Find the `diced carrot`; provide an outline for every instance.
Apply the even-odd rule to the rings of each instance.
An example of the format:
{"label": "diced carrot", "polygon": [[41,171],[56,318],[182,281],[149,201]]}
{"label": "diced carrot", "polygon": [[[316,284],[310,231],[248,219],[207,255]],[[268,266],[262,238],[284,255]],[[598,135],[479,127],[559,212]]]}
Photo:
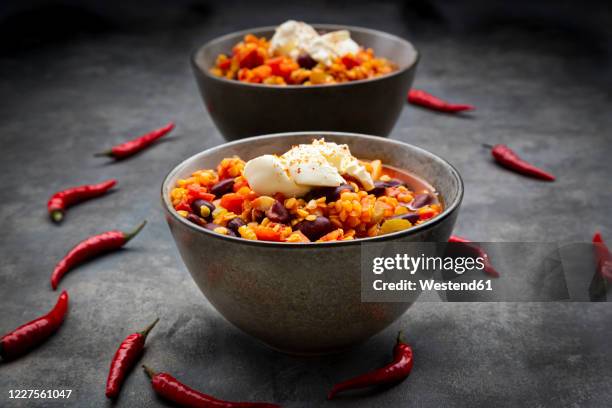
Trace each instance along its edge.
{"label": "diced carrot", "polygon": [[220,205],[224,208],[236,214],[240,214],[242,211],[242,205],[245,199],[245,197],[239,194],[233,193],[228,193],[221,198]]}
{"label": "diced carrot", "polygon": [[280,232],[267,228],[263,227],[257,227],[255,230],[256,235],[258,239],[259,240],[274,241],[278,242],[281,241],[281,236]]}

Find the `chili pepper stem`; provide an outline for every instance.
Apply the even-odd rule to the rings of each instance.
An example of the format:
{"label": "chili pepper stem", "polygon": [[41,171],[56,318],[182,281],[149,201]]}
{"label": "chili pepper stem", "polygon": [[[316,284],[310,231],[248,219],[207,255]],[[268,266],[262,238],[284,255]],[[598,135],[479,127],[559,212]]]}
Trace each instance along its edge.
{"label": "chili pepper stem", "polygon": [[491,149],[495,146],[485,143],[483,143],[482,146],[489,149]]}
{"label": "chili pepper stem", "polygon": [[106,150],[106,151],[94,153],[93,157],[113,157],[113,155],[112,150]]}
{"label": "chili pepper stem", "polygon": [[145,372],[150,379],[151,379],[157,374],[154,370],[147,366],[143,364],[142,366]]}
{"label": "chili pepper stem", "polygon": [[59,210],[55,210],[51,212],[51,217],[54,222],[58,223],[62,221],[63,219],[63,212]]}
{"label": "chili pepper stem", "polygon": [[145,219],[141,224],[136,227],[133,231],[126,233],[124,233],[125,237],[125,241],[127,242],[131,240],[133,238],[143,229],[147,222]]}
{"label": "chili pepper stem", "polygon": [[397,343],[402,343],[406,344],[405,337],[404,339],[404,334],[402,330],[401,329],[398,333],[397,338]]}
{"label": "chili pepper stem", "polygon": [[161,319],[157,318],[153,321],[153,322],[142,331],[140,332],[141,336],[142,336],[146,339],[148,335],[155,326],[159,321]]}

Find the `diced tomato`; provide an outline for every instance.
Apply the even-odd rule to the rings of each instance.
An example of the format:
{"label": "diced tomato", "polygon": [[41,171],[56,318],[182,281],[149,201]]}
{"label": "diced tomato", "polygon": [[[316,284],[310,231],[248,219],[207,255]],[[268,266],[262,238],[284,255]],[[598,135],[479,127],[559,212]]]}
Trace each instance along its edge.
{"label": "diced tomato", "polygon": [[240,214],[242,211],[242,205],[245,199],[245,197],[239,194],[233,193],[228,193],[221,198],[220,205],[224,208],[236,214]]}
{"label": "diced tomato", "polygon": [[175,206],[175,210],[180,211],[191,211],[191,207],[187,201],[183,200],[179,203],[179,204]]}
{"label": "diced tomato", "polygon": [[188,194],[188,198],[190,202],[191,202],[197,199],[202,199],[207,201],[211,201],[215,199],[215,195],[207,192],[207,189],[196,184],[192,184],[187,186]]}
{"label": "diced tomato", "polygon": [[299,66],[296,62],[289,58],[284,57],[283,56],[270,59],[265,64],[271,68],[272,75],[277,76],[281,76],[287,81],[290,79],[291,73],[295,70],[299,68]]}
{"label": "diced tomato", "polygon": [[431,218],[435,216],[436,214],[437,213],[433,210],[429,208],[423,208],[418,211],[420,220],[426,220]]}
{"label": "diced tomato", "polygon": [[226,70],[230,68],[231,64],[231,59],[227,58],[218,62],[217,65],[220,69]]}
{"label": "diced tomato", "polygon": [[348,54],[344,56],[343,56],[341,60],[344,65],[345,65],[347,69],[351,69],[356,66],[360,65],[360,62],[352,54]]}
{"label": "diced tomato", "polygon": [[263,64],[265,59],[264,53],[254,44],[250,43],[246,45],[244,50],[240,50],[239,61],[239,66],[242,68],[253,68]]}
{"label": "diced tomato", "polygon": [[256,235],[258,239],[258,240],[273,241],[281,241],[281,236],[280,232],[275,231],[271,229],[263,227],[257,227],[255,230]]}
{"label": "diced tomato", "polygon": [[277,57],[275,58],[270,59],[265,63],[271,68],[272,72],[272,75],[278,76],[282,76],[281,65],[283,61],[283,57]]}
{"label": "diced tomato", "polygon": [[212,202],[215,198],[215,195],[210,193],[204,192],[199,192],[197,196],[197,198]]}

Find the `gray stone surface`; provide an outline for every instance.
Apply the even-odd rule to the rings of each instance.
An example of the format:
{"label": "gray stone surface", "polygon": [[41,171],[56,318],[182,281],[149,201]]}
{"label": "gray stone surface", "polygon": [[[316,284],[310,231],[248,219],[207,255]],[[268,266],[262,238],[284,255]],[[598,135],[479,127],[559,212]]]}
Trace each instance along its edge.
{"label": "gray stone surface", "polygon": [[[402,18],[401,7],[385,2],[376,8],[328,4],[325,14],[319,6],[271,7],[267,13],[243,7],[211,8],[198,18],[179,12],[166,16],[172,23],[148,30],[119,30],[87,35],[49,46],[3,55],[0,60],[1,209],[2,241],[0,252],[0,332],[5,332],[47,310],[58,295],[50,290],[49,275],[56,261],[81,238],[111,228],[130,228],[146,217],[151,223],[127,248],[73,271],[61,284],[71,295],[70,316],[56,336],[31,354],[0,367],[0,407],[106,406],[103,390],[109,361],[120,339],[159,316],[163,319],[152,334],[143,362],[169,372],[196,387],[223,398],[273,400],[287,407],[338,406],[345,407],[608,406],[612,405],[611,309],[608,304],[423,303],[415,305],[389,330],[345,354],[311,360],[285,356],[265,348],[227,324],[203,298],[181,262],[161,214],[158,194],[162,177],[181,159],[223,141],[202,106],[188,63],[188,52],[207,39],[236,29],[277,23],[291,16],[312,21],[361,25],[390,31],[412,40],[423,55],[414,86],[479,107],[475,114],[454,117],[407,106],[391,137],[424,147],[452,161],[464,176],[467,191],[456,232],[478,241],[588,241],[596,228],[612,238],[610,217],[612,161],[610,95],[601,76],[601,58],[580,41],[555,32],[502,28],[453,36],[441,28]],[[396,329],[404,328],[416,354],[414,371],[408,380],[392,389],[325,402],[325,392],[335,381],[386,362]],[[50,193],[64,186],[118,177],[120,186],[115,193],[72,209],[61,227],[49,224],[43,207]],[[170,120],[178,121],[175,133],[145,153],[118,164],[94,158],[89,154]],[[558,182],[545,184],[498,169],[480,143],[506,142],[559,176]],[[117,406],[167,406],[152,394],[144,374],[138,369],[129,377]],[[73,389],[68,401],[8,400],[9,389]]]}

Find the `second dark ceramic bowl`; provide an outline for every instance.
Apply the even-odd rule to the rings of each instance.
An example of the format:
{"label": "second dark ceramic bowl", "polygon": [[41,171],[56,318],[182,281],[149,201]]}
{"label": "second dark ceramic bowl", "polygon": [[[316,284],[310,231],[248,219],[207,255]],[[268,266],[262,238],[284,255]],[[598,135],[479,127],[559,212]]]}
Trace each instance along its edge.
{"label": "second dark ceramic bowl", "polygon": [[326,130],[365,133],[380,136],[387,136],[394,126],[406,101],[406,97],[413,80],[418,59],[418,53],[410,43],[396,36],[379,31],[351,26],[313,25],[320,32],[347,29],[358,44],[374,49],[376,55],[387,58],[397,64],[399,69],[391,74],[372,79],[332,85],[304,86],[300,85],[278,86],[245,83],[213,76],[209,71],[220,53],[228,54],[234,45],[248,33],[269,38],[274,34],[274,27],[255,28],[222,36],[209,42],[197,50],[192,56],[191,62],[204,103],[219,130],[226,139],[233,140],[256,135],[290,131]]}
{"label": "second dark ceramic bowl", "polygon": [[[276,349],[295,354],[316,354],[337,351],[365,340],[388,326],[408,309],[412,303],[362,303],[361,298],[361,244],[368,242],[446,242],[452,231],[463,195],[463,183],[457,171],[440,157],[414,146],[388,139],[357,134],[328,132],[297,132],[258,137],[225,144],[194,155],[180,164],[166,177],[162,187],[162,203],[169,226],[182,258],[196,283],[213,306],[228,320],[239,328]],[[348,144],[355,157],[366,159],[381,159],[384,163],[412,173],[431,183],[444,199],[445,209],[438,217],[410,229],[374,238],[324,243],[282,243],[248,240],[220,235],[189,222],[174,210],[168,197],[178,179],[185,178],[198,169],[215,168],[221,159],[235,155],[247,160],[263,154],[280,154],[296,144],[309,143],[322,135],[328,141]]]}

